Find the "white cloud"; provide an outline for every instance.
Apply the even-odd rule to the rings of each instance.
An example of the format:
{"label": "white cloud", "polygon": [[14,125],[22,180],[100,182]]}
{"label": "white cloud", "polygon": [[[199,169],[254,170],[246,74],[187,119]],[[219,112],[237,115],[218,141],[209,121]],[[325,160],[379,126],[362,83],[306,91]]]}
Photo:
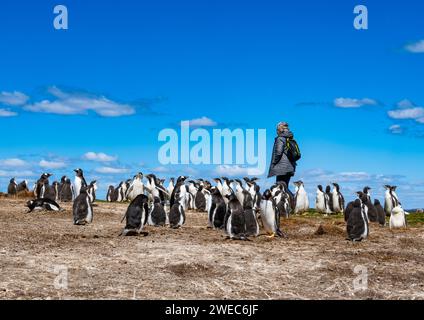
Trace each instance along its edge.
{"label": "white cloud", "polygon": [[415,107],[413,108],[401,109],[397,110],[393,110],[388,112],[389,117],[393,118],[394,119],[408,119],[417,120],[424,117],[424,108],[420,107]]}
{"label": "white cloud", "polygon": [[420,41],[410,44],[405,47],[406,50],[412,53],[424,53],[424,40],[420,40]]}
{"label": "white cloud", "polygon": [[391,132],[391,133],[395,134],[399,134],[403,133],[403,130],[401,126],[399,125],[391,125],[393,126],[389,127],[389,129]]}
{"label": "white cloud", "polygon": [[128,173],[129,171],[128,169],[122,168],[104,167],[100,167],[102,168],[96,168],[95,171],[99,173],[106,174],[119,174]]}
{"label": "white cloud", "polygon": [[170,171],[171,170],[167,167],[162,166],[154,168],[152,170],[153,173],[169,173]]}
{"label": "white cloud", "polygon": [[90,110],[101,116],[108,117],[113,117],[126,116],[135,114],[135,109],[131,106],[127,104],[123,104],[112,101],[103,96],[97,96],[84,93],[68,93],[56,87],[49,88],[49,93],[53,95],[56,99],[54,100],[45,100],[24,106],[24,110],[32,112],[47,113],[66,115],[86,115]]}
{"label": "white cloud", "polygon": [[0,117],[13,117],[19,115],[16,112],[5,109],[0,109]]}
{"label": "white cloud", "polygon": [[211,119],[207,117],[202,117],[200,118],[189,120],[189,125],[193,127],[212,127],[217,126],[217,123]]}
{"label": "white cloud", "polygon": [[111,156],[104,153],[87,152],[83,157],[83,159],[91,161],[104,162],[112,162],[117,160],[118,158],[115,156]]}
{"label": "white cloud", "polygon": [[39,166],[43,168],[50,169],[60,169],[66,167],[66,163],[61,161],[50,161],[42,160],[39,162]]}
{"label": "white cloud", "polygon": [[336,107],[345,108],[357,108],[368,105],[378,105],[377,101],[367,98],[362,99],[344,98],[338,98],[334,100],[334,104]]}
{"label": "white cloud", "polygon": [[24,161],[20,159],[16,158],[10,158],[12,159],[8,159],[0,160],[0,166],[11,167],[23,167],[27,165],[28,164]]}
{"label": "white cloud", "polygon": [[397,103],[397,107],[400,108],[406,109],[407,108],[413,108],[417,106],[414,103],[407,99],[405,99]]}
{"label": "white cloud", "polygon": [[0,170],[0,177],[4,177],[11,178],[15,177],[16,178],[23,178],[35,176],[38,175],[33,172],[28,170],[21,171],[12,171]]}
{"label": "white cloud", "polygon": [[17,106],[24,105],[29,99],[29,97],[22,93],[17,91],[13,91],[15,92],[1,92],[0,95],[0,104],[2,104],[10,106]]}
{"label": "white cloud", "polygon": [[258,176],[263,174],[263,172],[257,168],[244,167],[237,165],[219,165],[215,170],[216,174],[223,176],[227,176],[232,177],[240,176],[239,177],[248,175],[251,176],[257,175]]}

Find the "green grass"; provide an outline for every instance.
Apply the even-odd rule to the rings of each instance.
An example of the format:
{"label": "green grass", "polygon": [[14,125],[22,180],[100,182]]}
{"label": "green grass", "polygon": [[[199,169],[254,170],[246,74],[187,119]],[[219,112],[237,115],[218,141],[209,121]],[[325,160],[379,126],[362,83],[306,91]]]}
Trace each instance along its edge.
{"label": "green grass", "polygon": [[424,224],[424,214],[420,213],[412,213],[409,215],[407,215],[407,222],[409,226],[420,226]]}

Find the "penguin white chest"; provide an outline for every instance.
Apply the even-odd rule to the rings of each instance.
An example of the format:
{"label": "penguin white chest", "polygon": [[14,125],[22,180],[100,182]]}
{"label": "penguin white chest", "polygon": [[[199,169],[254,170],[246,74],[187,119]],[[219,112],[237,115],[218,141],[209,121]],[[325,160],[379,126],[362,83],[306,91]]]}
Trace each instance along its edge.
{"label": "penguin white chest", "polygon": [[390,222],[390,228],[392,229],[397,228],[401,228],[406,227],[406,223],[405,214],[404,210],[400,207],[394,207],[391,213]]}
{"label": "penguin white chest", "polygon": [[272,202],[270,201],[262,201],[261,204],[261,216],[264,227],[264,228],[268,233],[272,233],[275,232],[275,213]]}

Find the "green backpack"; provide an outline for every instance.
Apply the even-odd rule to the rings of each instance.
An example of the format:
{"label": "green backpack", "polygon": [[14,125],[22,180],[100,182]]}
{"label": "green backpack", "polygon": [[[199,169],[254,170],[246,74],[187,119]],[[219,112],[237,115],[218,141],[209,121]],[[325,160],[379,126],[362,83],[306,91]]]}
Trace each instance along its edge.
{"label": "green backpack", "polygon": [[301,153],[298,144],[295,139],[290,138],[286,138],[286,148],[285,146],[286,151],[287,152],[285,152],[288,158],[292,163],[296,162],[301,159]]}

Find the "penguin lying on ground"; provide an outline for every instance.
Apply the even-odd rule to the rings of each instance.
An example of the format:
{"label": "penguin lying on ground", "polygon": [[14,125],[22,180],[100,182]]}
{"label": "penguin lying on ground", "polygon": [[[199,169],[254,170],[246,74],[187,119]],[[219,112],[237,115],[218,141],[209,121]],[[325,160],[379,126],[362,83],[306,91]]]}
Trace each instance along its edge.
{"label": "penguin lying on ground", "polygon": [[73,206],[73,217],[74,225],[84,225],[92,223],[93,219],[93,209],[89,194],[88,193],[88,187],[81,187],[80,193],[74,201]]}
{"label": "penguin lying on ground", "polygon": [[348,235],[347,240],[355,242],[359,242],[368,237],[369,233],[368,219],[367,219],[365,210],[365,206],[362,204],[360,199],[357,199],[353,204],[353,208],[349,215],[347,223],[347,233]]}
{"label": "penguin lying on ground", "polygon": [[56,211],[60,211],[62,210],[60,206],[54,201],[49,199],[43,198],[41,199],[36,199],[29,201],[28,201],[26,205],[29,209],[28,213],[29,213],[35,210],[39,210]]}

